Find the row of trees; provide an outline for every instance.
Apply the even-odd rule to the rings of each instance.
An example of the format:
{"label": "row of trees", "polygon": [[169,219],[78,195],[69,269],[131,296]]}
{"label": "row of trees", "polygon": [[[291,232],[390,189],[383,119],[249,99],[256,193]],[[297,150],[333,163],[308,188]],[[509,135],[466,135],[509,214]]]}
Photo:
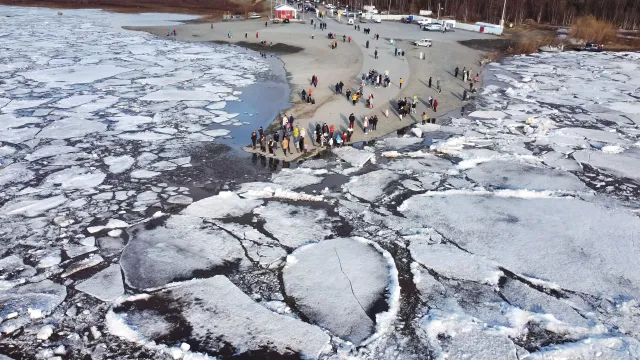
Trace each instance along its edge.
{"label": "row of trees", "polygon": [[[578,17],[588,15],[611,22],[624,29],[636,30],[640,28],[640,0],[506,0],[505,20],[509,23],[519,24],[529,21],[545,24],[569,26]],[[431,10],[436,13],[439,6],[441,15],[467,21],[481,21],[498,23],[502,16],[504,0],[324,0],[330,2],[348,4],[360,8],[364,5],[372,4],[381,10],[387,10],[390,6],[392,11],[418,13],[419,9]],[[159,6],[205,10],[232,11],[236,12],[261,10],[265,0],[34,0],[0,0],[0,3],[24,4],[43,3],[52,3],[60,5],[83,6],[139,6],[152,8]]]}
{"label": "row of trees", "polygon": [[[545,24],[568,26],[578,17],[588,15],[594,16],[598,19],[609,21],[622,28],[635,30],[640,28],[640,0],[506,0],[505,18],[507,22],[518,24],[529,21]],[[359,6],[364,1],[364,5],[371,4],[382,10],[387,10],[390,4],[393,11],[417,13],[421,9],[431,10],[436,14],[439,5],[441,15],[467,21],[481,21],[498,23],[502,16],[504,0],[366,0],[354,0],[359,2],[353,6]]]}

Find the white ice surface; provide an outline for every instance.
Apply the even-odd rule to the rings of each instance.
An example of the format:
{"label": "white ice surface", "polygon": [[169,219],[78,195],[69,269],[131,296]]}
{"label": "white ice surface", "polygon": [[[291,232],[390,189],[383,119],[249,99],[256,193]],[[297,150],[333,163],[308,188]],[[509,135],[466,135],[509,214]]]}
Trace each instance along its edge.
{"label": "white ice surface", "polygon": [[46,177],[43,182],[43,185],[49,187],[55,187],[67,190],[76,189],[86,189],[100,185],[104,180],[106,176],[105,174],[98,170],[91,171],[89,169],[77,167],[71,167],[51,174]]}
{"label": "white ice surface", "polygon": [[389,280],[389,275],[384,257],[370,245],[348,238],[329,240],[299,248],[290,255],[283,271],[284,284],[287,295],[293,298],[299,310],[313,322],[329,330],[334,334],[355,344],[361,343],[375,331],[374,321],[369,317],[376,302],[385,297],[385,293]]}
{"label": "white ice surface", "polygon": [[109,166],[109,172],[116,174],[122,173],[130,168],[135,163],[135,159],[128,155],[121,156],[108,156],[103,159],[104,163]]}
{"label": "white ice surface", "polygon": [[370,202],[377,200],[383,196],[388,185],[399,178],[397,174],[388,170],[377,170],[356,177],[352,177],[348,183],[343,186],[346,191],[357,197]]}
{"label": "white ice surface", "polygon": [[[640,288],[621,284],[622,277],[637,284],[640,279],[640,270],[633,265],[633,254],[637,252],[640,245],[634,239],[640,230],[640,220],[630,212],[623,210],[611,209],[576,199],[535,199],[508,198],[489,195],[481,196],[456,195],[442,196],[418,196],[406,200],[399,208],[417,226],[421,224],[432,227],[448,239],[473,254],[498,263],[511,271],[558,284],[560,287],[596,295],[613,296],[640,296]],[[592,226],[597,223],[607,226]],[[590,263],[586,268],[583,263]]]}
{"label": "white ice surface", "polygon": [[122,278],[121,270],[119,265],[113,264],[86,280],[74,286],[76,289],[106,302],[112,301],[125,294]]}
{"label": "white ice surface", "polygon": [[371,152],[363,150],[359,150],[352,147],[343,147],[339,148],[336,148],[331,151],[343,160],[351,164],[352,166],[357,168],[361,167],[368,161],[376,155]]}
{"label": "white ice surface", "polygon": [[265,205],[255,208],[254,213],[265,220],[264,228],[278,240],[283,245],[294,249],[304,244],[321,241],[332,233],[331,220],[324,210],[314,209],[304,206],[296,206],[278,202],[271,201]]}
{"label": "white ice surface", "polygon": [[182,214],[201,217],[204,218],[223,218],[229,216],[241,216],[251,211],[263,203],[263,200],[245,199],[241,198],[237,195],[235,193],[226,191],[227,192],[221,192],[217,195],[206,198],[195,202],[190,205],[182,211]]}
{"label": "white ice surface", "polygon": [[198,271],[208,271],[224,267],[231,263],[241,266],[247,263],[243,250],[238,241],[226,232],[205,227],[202,219],[196,217],[183,215],[175,215],[168,218],[165,224],[152,230],[142,231],[137,232],[129,241],[123,251],[121,259],[121,264],[127,284],[135,288],[142,289],[154,288],[165,285],[171,282],[190,278]]}
{"label": "white ice surface", "polygon": [[67,198],[63,195],[51,196],[53,197],[39,199],[26,197],[17,199],[6,203],[0,209],[0,215],[21,215],[27,217],[37,217],[49,210],[59,207],[67,202]]}
{"label": "white ice surface", "polygon": [[[230,344],[240,354],[265,348],[283,354],[298,353],[305,358],[315,359],[330,349],[329,336],[319,328],[288,316],[279,315],[256,303],[239,289],[224,276],[215,276],[207,279],[193,280],[175,285],[159,294],[172,300],[168,305],[173,307],[177,304],[182,304],[177,309],[192,328],[192,335],[195,339],[208,340],[202,345],[211,350],[217,350],[224,343]],[[128,338],[134,341],[152,340],[170,330],[172,324],[161,316],[147,311],[131,311],[124,317],[112,312],[107,317],[108,330],[114,335]],[[139,302],[144,303],[144,299]]]}

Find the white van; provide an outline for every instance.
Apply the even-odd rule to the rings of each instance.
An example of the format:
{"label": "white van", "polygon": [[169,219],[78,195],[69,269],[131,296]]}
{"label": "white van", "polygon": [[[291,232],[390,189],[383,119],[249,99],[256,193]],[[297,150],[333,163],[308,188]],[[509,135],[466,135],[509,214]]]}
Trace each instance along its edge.
{"label": "white van", "polygon": [[349,18],[348,21],[348,25],[354,25],[354,18]]}

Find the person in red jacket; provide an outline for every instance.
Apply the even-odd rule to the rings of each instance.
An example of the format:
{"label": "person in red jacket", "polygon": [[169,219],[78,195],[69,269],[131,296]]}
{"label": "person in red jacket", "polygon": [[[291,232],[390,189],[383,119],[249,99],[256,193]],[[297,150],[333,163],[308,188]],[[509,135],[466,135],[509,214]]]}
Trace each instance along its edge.
{"label": "person in red jacket", "polygon": [[434,112],[437,112],[438,101],[436,100],[434,100],[433,104],[433,108]]}

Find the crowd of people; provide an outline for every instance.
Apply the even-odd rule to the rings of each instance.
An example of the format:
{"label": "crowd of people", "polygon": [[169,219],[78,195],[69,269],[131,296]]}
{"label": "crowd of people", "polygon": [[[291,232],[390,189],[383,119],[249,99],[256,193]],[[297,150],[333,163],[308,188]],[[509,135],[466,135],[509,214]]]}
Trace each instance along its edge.
{"label": "crowd of people", "polygon": [[[294,152],[301,153],[308,153],[308,146],[312,144],[316,147],[340,147],[352,142],[355,126],[360,127],[365,136],[377,130],[379,120],[377,115],[362,116],[356,125],[356,116],[352,112],[348,118],[348,127],[340,129],[333,124],[321,123],[309,124],[308,129],[296,125],[293,115],[283,116],[281,125],[278,129],[267,134],[262,127],[251,133],[252,148],[265,154],[276,155],[279,149],[286,156]],[[373,109],[374,99],[374,93],[364,94],[365,86],[384,87],[389,87],[391,83],[388,71],[381,73],[373,69],[361,75],[357,87],[344,89],[345,84],[341,81],[332,86],[335,90],[335,94],[342,94],[354,107],[362,99],[368,109]],[[429,117],[427,111],[423,111],[419,119],[417,114],[419,102],[418,95],[411,97],[402,97],[397,100],[397,112],[401,122],[404,117],[414,115],[423,124],[436,123],[436,117]],[[473,87],[479,80],[479,73],[473,74],[471,69],[455,67],[454,78],[461,79],[465,84],[469,82],[469,91],[465,89],[462,96],[463,100],[468,100],[468,92],[474,92]],[[318,77],[314,74],[311,78],[308,90],[301,90],[302,100],[308,103],[316,104],[312,94],[318,83]],[[435,90],[437,94],[441,93],[443,89],[443,81],[439,78],[429,77],[428,87]],[[436,112],[439,105],[438,100],[429,95],[428,101],[422,101],[428,109]],[[336,33],[328,33],[332,49],[337,48]],[[398,47],[394,46],[394,56],[404,56],[404,51]],[[343,42],[351,42],[351,37],[347,35],[342,35]],[[389,118],[389,109],[383,109],[382,114]],[[399,78],[398,87],[402,89],[403,78]],[[378,59],[378,50],[374,49],[374,58]],[[320,27],[326,29],[326,23],[320,22]],[[373,34],[373,40],[379,39],[379,34]],[[364,33],[369,34],[371,29],[365,28]],[[354,25],[355,30],[360,30],[360,25]],[[369,48],[369,40],[366,40],[366,48]],[[317,26],[318,20],[313,26]]]}

